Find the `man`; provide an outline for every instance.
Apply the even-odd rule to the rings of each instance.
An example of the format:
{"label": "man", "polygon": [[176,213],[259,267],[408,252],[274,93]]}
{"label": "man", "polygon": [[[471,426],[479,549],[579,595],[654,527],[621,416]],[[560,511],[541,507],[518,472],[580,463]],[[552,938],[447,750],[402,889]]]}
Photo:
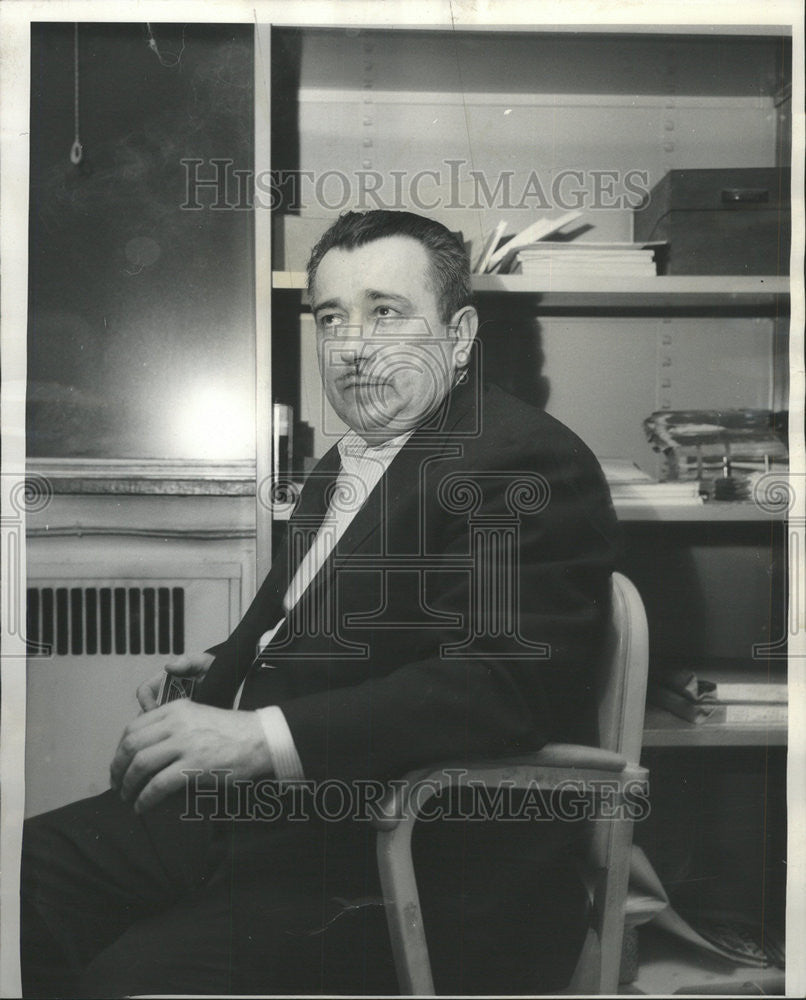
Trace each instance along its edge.
{"label": "man", "polygon": [[[270,816],[241,800],[224,822],[206,789],[255,787],[266,778],[344,782],[348,792],[371,780],[386,782],[421,764],[537,748],[550,739],[590,741],[594,738],[591,684],[607,609],[614,529],[612,508],[598,465],[583,444],[559,422],[483,382],[471,360],[477,328],[465,251],[443,226],[410,213],[376,212],[343,215],[321,239],[309,262],[309,288],[325,395],[350,430],[309,476],[269,575],[234,633],[218,647],[168,665],[168,671],[202,679],[194,699],[156,706],[157,678],[137,692],[144,710],[125,730],[111,766],[112,792],[34,819],[26,829],[23,886],[23,985],[29,995],[115,995],[156,992],[329,992],[392,989],[368,823],[306,814],[300,822],[287,798]],[[454,907],[427,902],[426,919],[448,931],[455,919],[482,928],[459,935],[466,949],[437,974],[437,988],[477,991],[479,979],[451,978],[451,969],[475,970],[481,941],[495,942],[495,912],[479,908],[464,878],[447,872],[441,852],[458,842],[447,821],[423,838],[422,866],[450,886]],[[498,866],[486,890],[530,891],[524,905],[535,910],[534,883],[550,894],[568,890],[568,879]],[[459,842],[459,869],[475,853],[484,870],[488,846],[480,824]],[[554,853],[569,839],[564,829],[544,833],[544,858],[564,872]],[[564,922],[554,918],[539,935],[550,951]],[[528,967],[523,991],[540,989]]]}

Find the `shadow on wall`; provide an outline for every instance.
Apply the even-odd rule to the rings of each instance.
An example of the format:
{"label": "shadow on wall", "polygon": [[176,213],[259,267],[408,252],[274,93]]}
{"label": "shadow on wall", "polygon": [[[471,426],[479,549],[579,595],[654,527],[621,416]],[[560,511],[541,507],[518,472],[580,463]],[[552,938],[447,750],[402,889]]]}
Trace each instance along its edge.
{"label": "shadow on wall", "polygon": [[550,381],[543,371],[545,362],[540,324],[535,315],[534,304],[511,295],[486,295],[478,298],[476,305],[479,315],[479,339],[483,346],[484,379],[497,384],[512,394],[541,409],[546,409],[550,394]]}

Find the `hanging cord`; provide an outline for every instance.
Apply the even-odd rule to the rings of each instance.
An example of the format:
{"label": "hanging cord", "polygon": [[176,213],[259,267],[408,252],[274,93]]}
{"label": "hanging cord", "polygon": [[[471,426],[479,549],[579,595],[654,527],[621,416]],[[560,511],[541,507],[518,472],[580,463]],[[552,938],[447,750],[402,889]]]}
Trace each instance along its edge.
{"label": "hanging cord", "polygon": [[160,51],[150,23],[146,21],[146,27],[148,34],[148,47],[156,56],[161,65],[165,67],[170,68],[177,66],[180,62],[185,48],[185,26],[183,26],[181,44],[181,48],[177,54],[171,56],[171,62],[164,58]]}
{"label": "hanging cord", "polygon": [[79,134],[79,52],[78,23],[74,23],[74,141],[70,151],[70,159],[73,164],[77,165],[81,163],[83,156],[83,147],[80,141]]}

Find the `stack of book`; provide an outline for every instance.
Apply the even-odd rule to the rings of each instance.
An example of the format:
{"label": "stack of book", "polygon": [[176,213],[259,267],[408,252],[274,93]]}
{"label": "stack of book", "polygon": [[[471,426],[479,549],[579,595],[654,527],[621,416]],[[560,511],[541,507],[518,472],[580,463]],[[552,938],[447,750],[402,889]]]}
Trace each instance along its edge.
{"label": "stack of book", "polygon": [[669,479],[702,479],[710,475],[720,476],[726,467],[744,474],[770,471],[773,463],[779,471],[788,465],[784,416],[769,410],[744,408],[719,410],[657,411],[644,420],[644,431],[653,449],[664,454]]}
{"label": "stack of book", "polygon": [[716,685],[712,681],[698,677],[693,671],[685,669],[664,670],[649,680],[647,692],[648,702],[662,708],[691,723],[699,724],[709,720],[716,722],[724,720],[716,700]]}
{"label": "stack of book", "polygon": [[639,505],[679,505],[701,504],[703,500],[698,481],[658,482],[629,460],[614,458],[602,458],[600,462],[613,499],[619,506],[632,504]]}
{"label": "stack of book", "polygon": [[648,692],[649,701],[692,723],[723,723],[731,725],[760,725],[777,726],[786,724],[788,703],[786,678],[783,672],[770,673],[754,668],[705,668],[694,671],[687,669],[665,670],[650,681]]}
{"label": "stack of book", "polygon": [[501,221],[485,241],[479,258],[473,269],[476,274],[493,273],[505,273],[510,270],[517,253],[550,235],[557,233],[566,225],[580,218],[581,211],[568,211],[558,218],[537,220],[513,236],[509,237],[505,235],[506,227],[505,221]]}
{"label": "stack of book", "polygon": [[777,725],[786,723],[788,702],[786,677],[783,672],[769,673],[760,670],[736,669],[703,669],[697,673],[703,680],[712,681],[716,686],[716,702],[719,707],[721,719],[730,724],[766,724]]}
{"label": "stack of book", "polygon": [[651,246],[629,243],[597,242],[574,243],[543,241],[517,252],[512,270],[537,283],[568,281],[583,279],[625,279],[655,277],[657,273],[654,251]]}
{"label": "stack of book", "polygon": [[610,486],[612,499],[621,506],[625,504],[650,505],[687,505],[703,503],[699,483],[695,481],[683,482],[660,482],[651,481],[646,483],[628,483],[614,484]]}
{"label": "stack of book", "polygon": [[[570,280],[597,278],[607,279],[656,277],[657,273],[654,248],[666,245],[662,242],[646,243],[604,242],[575,242],[572,238],[579,233],[560,233],[564,227],[579,219],[582,213],[574,210],[552,219],[537,220],[513,236],[506,235],[506,223],[502,220],[486,239],[473,269],[475,274],[496,273],[519,273],[541,284]],[[548,241],[548,236],[555,236],[555,241]]]}

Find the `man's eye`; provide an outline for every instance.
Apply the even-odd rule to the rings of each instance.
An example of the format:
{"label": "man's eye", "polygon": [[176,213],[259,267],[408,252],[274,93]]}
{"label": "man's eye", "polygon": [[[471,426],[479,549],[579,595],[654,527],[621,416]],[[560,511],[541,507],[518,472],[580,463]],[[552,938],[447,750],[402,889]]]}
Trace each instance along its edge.
{"label": "man's eye", "polygon": [[338,314],[330,313],[320,315],[319,322],[322,327],[332,328],[332,327],[340,325],[342,321],[341,317]]}
{"label": "man's eye", "polygon": [[375,315],[380,318],[390,318],[399,315],[395,309],[387,305],[380,305],[375,308]]}

